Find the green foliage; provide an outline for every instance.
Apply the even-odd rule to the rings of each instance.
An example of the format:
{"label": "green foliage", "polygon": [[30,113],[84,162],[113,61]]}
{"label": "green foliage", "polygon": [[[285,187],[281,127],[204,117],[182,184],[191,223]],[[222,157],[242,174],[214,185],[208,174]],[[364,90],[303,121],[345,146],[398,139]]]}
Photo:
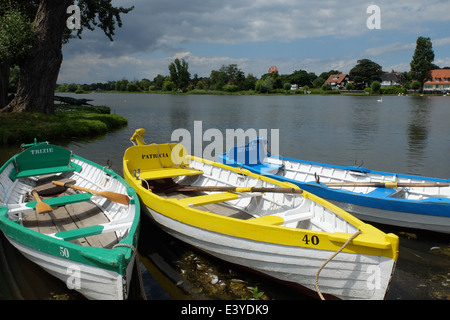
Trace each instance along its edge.
{"label": "green foliage", "polygon": [[26,57],[32,46],[35,39],[35,32],[31,23],[17,10],[12,9],[0,17],[0,61],[9,61],[13,64],[17,64]]}
{"label": "green foliage", "polygon": [[413,81],[410,86],[410,87],[412,90],[416,90],[416,91],[420,89],[422,86],[422,85],[419,81],[415,80],[417,81]]}
{"label": "green foliage", "polygon": [[332,89],[331,85],[328,83],[326,83],[322,85],[321,89],[324,91],[331,91]]}
{"label": "green foliage", "polygon": [[79,6],[81,15],[84,19],[81,19],[81,28],[77,32],[77,37],[80,38],[84,29],[93,30],[97,27],[100,27],[108,38],[112,41],[115,33],[115,26],[122,27],[121,14],[126,14],[133,10],[134,6],[128,8],[118,7],[114,7],[111,0],[87,0],[83,1],[78,1],[77,4]]}
{"label": "green foliage", "polygon": [[381,85],[379,81],[373,81],[371,85],[372,93],[378,93],[381,87]]}
{"label": "green foliage", "polygon": [[168,80],[164,81],[162,88],[163,91],[171,91],[175,90],[176,86],[175,85],[172,81]]}
{"label": "green foliage", "polygon": [[47,115],[40,113],[12,113],[0,114],[0,122],[3,124],[0,127],[0,144],[17,144],[27,141],[31,141],[35,138],[42,141],[47,140],[55,141],[67,139],[90,137],[105,134],[109,131],[115,130],[127,125],[127,119],[121,116],[109,114],[111,109],[104,107],[67,106],[58,105],[54,115]]}
{"label": "green foliage", "polygon": [[226,92],[237,92],[238,90],[238,86],[234,85],[226,85],[222,87],[222,91],[223,90]]}
{"label": "green foliage", "polygon": [[251,292],[251,298],[248,298],[243,296],[242,295],[241,300],[261,300],[264,294],[264,292],[259,292],[258,287],[255,287]]}
{"label": "green foliage", "polygon": [[382,88],[380,90],[381,94],[406,94],[407,92],[407,90],[406,89],[401,87],[402,86],[390,86],[392,87]]}
{"label": "green foliage", "polygon": [[126,87],[126,91],[132,92],[136,92],[139,91],[139,88],[137,84],[133,82],[128,82],[130,83],[127,83]]}
{"label": "green foliage", "polygon": [[[300,87],[307,86],[311,87],[314,85],[314,81],[318,78],[315,74],[311,72],[309,74],[307,71],[303,70],[299,70],[295,71],[291,74],[287,76],[287,81],[293,84],[297,84]],[[324,81],[318,86],[321,86],[325,80]]]}
{"label": "green foliage", "polygon": [[272,78],[273,77],[268,77],[265,79],[261,79],[256,82],[255,90],[260,93],[270,93],[274,88],[274,82]]}
{"label": "green foliage", "polygon": [[115,84],[115,90],[118,91],[126,91],[127,86],[129,82],[127,79],[121,79],[123,80],[116,81]]}
{"label": "green foliage", "polygon": [[422,85],[431,75],[431,71],[434,67],[433,62],[435,57],[430,38],[418,37],[416,43],[416,47],[411,63],[410,61],[411,73],[411,79],[419,81]]}
{"label": "green foliage", "polygon": [[355,90],[355,86],[354,84],[349,82],[349,83],[346,84],[345,89],[348,90]]}
{"label": "green foliage", "polygon": [[190,78],[190,74],[188,71],[188,63],[183,59],[180,61],[177,57],[177,59],[173,60],[175,61],[169,65],[170,76],[171,80],[177,89],[186,90],[189,84]]}
{"label": "green foliage", "polygon": [[361,89],[367,87],[365,86],[370,86],[373,81],[381,81],[382,67],[376,63],[368,59],[357,60],[358,64],[353,68],[350,71],[349,75],[351,80],[353,80],[356,86]]}

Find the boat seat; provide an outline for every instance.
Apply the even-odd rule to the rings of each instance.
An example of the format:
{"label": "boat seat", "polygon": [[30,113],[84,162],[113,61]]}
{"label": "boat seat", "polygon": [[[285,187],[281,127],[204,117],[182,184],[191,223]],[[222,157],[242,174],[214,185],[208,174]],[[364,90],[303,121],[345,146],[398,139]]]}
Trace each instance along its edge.
{"label": "boat seat", "polygon": [[250,141],[248,145],[239,146],[235,147],[231,147],[228,152],[219,156],[220,161],[225,164],[239,167],[241,166],[245,166],[255,172],[262,175],[276,174],[283,166],[280,164],[276,164],[270,163],[266,161],[267,157],[267,153],[265,149],[265,146],[267,143],[266,139],[258,138]]}
{"label": "boat seat", "polygon": [[261,163],[263,164],[248,165],[249,169],[250,168],[259,174],[264,175],[272,174],[276,174],[282,167],[282,165],[267,163]]}
{"label": "boat seat", "polygon": [[15,156],[13,161],[15,169],[11,171],[10,177],[13,181],[18,178],[30,177],[31,176],[45,175],[54,173],[65,172],[81,171],[81,166],[75,164],[71,162],[72,152],[61,147],[44,143],[39,143],[25,150],[21,153]]}
{"label": "boat seat", "polygon": [[96,225],[92,226],[76,229],[59,232],[54,234],[55,237],[68,241],[85,237],[101,234],[104,228],[104,226],[100,225]]}
{"label": "boat seat", "polygon": [[145,180],[155,180],[175,177],[182,176],[188,176],[199,175],[203,174],[203,171],[189,168],[157,168],[159,169],[140,171],[140,173],[139,178]]}
{"label": "boat seat", "polygon": [[[91,199],[92,195],[93,194],[87,193],[81,193],[77,194],[69,195],[64,196],[49,198],[42,200],[42,201],[46,203],[52,207],[56,207],[63,206],[69,204],[87,201]],[[32,208],[35,209],[37,202],[38,201],[32,201],[27,203],[26,202],[26,207]]]}
{"label": "boat seat", "polygon": [[172,201],[176,201],[176,202],[181,204],[191,206],[189,207],[206,205],[208,204],[221,202],[230,201],[238,199],[238,194],[230,192],[223,192],[221,193],[214,193],[206,195],[190,197],[186,198],[178,199],[169,199]]}
{"label": "boat seat", "polygon": [[264,216],[256,218],[254,218],[247,221],[249,222],[261,225],[281,225],[284,223],[284,219],[282,217],[273,215],[266,215],[268,216]]}
{"label": "boat seat", "polygon": [[397,191],[396,189],[388,188],[376,188],[376,189],[368,193],[367,196],[369,196],[379,198],[384,198],[389,197],[396,193]]}

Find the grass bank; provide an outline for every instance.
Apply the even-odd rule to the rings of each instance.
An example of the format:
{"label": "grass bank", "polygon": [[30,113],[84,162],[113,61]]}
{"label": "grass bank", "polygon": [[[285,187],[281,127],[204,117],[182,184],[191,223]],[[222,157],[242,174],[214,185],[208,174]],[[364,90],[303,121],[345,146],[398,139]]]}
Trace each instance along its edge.
{"label": "grass bank", "polygon": [[75,138],[82,138],[99,136],[128,125],[128,120],[121,116],[110,113],[110,107],[55,105],[55,114],[51,115],[47,115],[40,113],[16,113],[0,114],[0,145],[6,145],[19,144],[29,142],[36,138],[40,141],[44,141],[49,140],[53,142],[68,140],[72,140]]}

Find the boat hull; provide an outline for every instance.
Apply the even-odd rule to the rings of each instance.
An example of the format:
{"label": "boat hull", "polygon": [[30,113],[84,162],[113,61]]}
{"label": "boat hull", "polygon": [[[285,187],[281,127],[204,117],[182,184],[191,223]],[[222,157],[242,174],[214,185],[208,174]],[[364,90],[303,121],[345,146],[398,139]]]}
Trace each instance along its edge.
{"label": "boat hull", "polygon": [[127,298],[135,260],[135,253],[127,267],[125,275],[122,275],[117,272],[84,264],[47,254],[22,244],[6,236],[7,240],[22,254],[28,259],[39,266],[53,276],[59,279],[66,284],[69,289],[75,290],[87,298],[93,300],[123,300]]}
{"label": "boat hull", "polygon": [[[315,285],[316,274],[323,263],[333,255],[332,251],[310,249],[301,247],[289,246],[235,237],[195,227],[168,217],[146,206],[146,213],[166,232],[172,236],[210,255],[230,263],[247,268],[275,279],[305,288],[312,295],[317,296]],[[391,273],[395,265],[395,260],[385,257],[341,252],[321,271],[318,282],[321,293],[339,299],[383,299],[390,280]]]}
{"label": "boat hull", "polygon": [[352,214],[361,220],[370,222],[404,228],[425,231],[430,231],[438,233],[450,233],[450,220],[448,217],[413,213],[379,209],[374,207],[362,206],[347,202],[343,202],[328,198],[327,200]]}

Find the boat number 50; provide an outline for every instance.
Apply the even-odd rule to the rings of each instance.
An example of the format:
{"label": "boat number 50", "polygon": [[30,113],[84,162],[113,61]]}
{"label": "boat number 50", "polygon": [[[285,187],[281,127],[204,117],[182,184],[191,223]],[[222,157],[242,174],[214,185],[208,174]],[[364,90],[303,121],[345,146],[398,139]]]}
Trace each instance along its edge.
{"label": "boat number 50", "polygon": [[60,249],[60,254],[62,257],[69,258],[69,250],[66,248],[61,246]]}
{"label": "boat number 50", "polygon": [[313,245],[318,245],[319,243],[319,237],[315,235],[314,235],[310,237],[307,235],[305,235],[302,240],[306,245],[309,245],[311,243]]}

